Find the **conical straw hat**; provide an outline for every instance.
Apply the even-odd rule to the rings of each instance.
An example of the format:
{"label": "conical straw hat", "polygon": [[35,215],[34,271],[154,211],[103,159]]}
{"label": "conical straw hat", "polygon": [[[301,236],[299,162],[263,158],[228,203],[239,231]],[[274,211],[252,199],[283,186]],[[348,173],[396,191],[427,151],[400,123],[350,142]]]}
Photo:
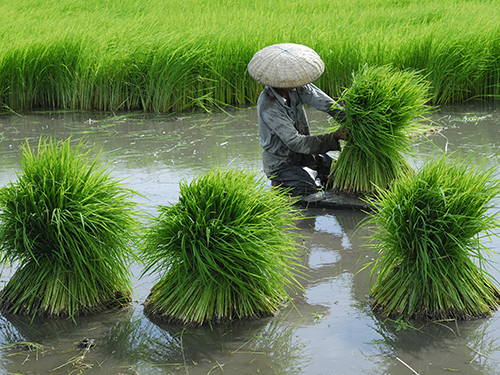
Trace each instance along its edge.
{"label": "conical straw hat", "polygon": [[324,70],[324,64],[318,54],[312,49],[304,45],[288,43],[267,46],[256,53],[248,65],[248,71],[251,77],[261,84],[279,88],[289,88],[301,86],[314,81],[321,76]]}

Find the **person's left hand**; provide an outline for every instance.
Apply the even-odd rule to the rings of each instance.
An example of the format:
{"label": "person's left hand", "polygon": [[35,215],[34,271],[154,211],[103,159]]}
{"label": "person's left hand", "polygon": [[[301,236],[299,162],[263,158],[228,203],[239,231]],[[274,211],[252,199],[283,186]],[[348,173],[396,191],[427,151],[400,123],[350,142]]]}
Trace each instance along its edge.
{"label": "person's left hand", "polygon": [[340,124],[344,124],[347,120],[347,115],[346,111],[342,108],[334,108],[336,109],[331,109],[328,111],[327,112],[334,120],[336,122]]}

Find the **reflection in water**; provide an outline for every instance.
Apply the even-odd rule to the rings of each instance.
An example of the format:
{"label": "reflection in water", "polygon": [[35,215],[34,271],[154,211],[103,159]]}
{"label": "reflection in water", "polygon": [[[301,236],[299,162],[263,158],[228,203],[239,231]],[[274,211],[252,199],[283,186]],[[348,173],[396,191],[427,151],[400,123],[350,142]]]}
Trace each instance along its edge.
{"label": "reflection in water", "polygon": [[167,363],[169,367],[181,369],[192,374],[205,374],[216,368],[224,369],[230,373],[234,372],[241,373],[256,366],[264,373],[300,374],[298,366],[306,360],[301,355],[305,344],[293,336],[294,326],[280,319],[240,320],[219,326],[207,327],[188,327],[160,322],[154,322],[129,313],[128,317],[118,322],[105,333],[101,340],[102,351],[113,355],[116,360],[133,363],[132,368],[142,374],[150,373],[152,365],[163,366]]}
{"label": "reflection in water", "polygon": [[492,327],[492,319],[479,319],[466,322],[458,321],[426,322],[399,320],[395,321],[366,310],[367,315],[372,317],[373,321],[370,325],[380,336],[367,344],[371,347],[371,354],[364,353],[368,358],[386,359],[379,363],[384,370],[376,373],[385,374],[395,374],[404,373],[405,366],[400,362],[395,362],[393,358],[399,358],[419,373],[426,374],[436,374],[447,371],[471,374],[497,374],[500,370],[500,363],[497,358],[500,347],[498,327]]}
{"label": "reflection in water", "polygon": [[[448,374],[453,370],[472,375],[494,375],[500,373],[500,315],[472,321],[419,326],[417,322],[409,322],[412,326],[390,321],[372,312],[368,296],[370,283],[368,270],[359,271],[374,255],[365,247],[367,232],[359,226],[366,215],[359,212],[336,210],[309,209],[303,212],[307,219],[298,221],[299,232],[306,236],[298,248],[308,275],[303,281],[304,291],[297,294],[291,304],[277,316],[260,320],[235,322],[226,325],[193,329],[152,322],[143,315],[141,304],[155,280],[137,277],[133,282],[139,294],[134,305],[126,309],[72,320],[34,320],[21,316],[3,316],[0,323],[0,373],[77,374],[84,370],[86,374],[113,375],[118,374],[204,374],[365,374],[404,375],[412,372],[396,358],[403,361],[421,374]],[[26,140],[35,145],[41,135],[50,135],[62,140],[70,136],[76,141],[82,138],[97,152],[102,149],[101,158],[110,164],[113,175],[125,178],[130,187],[144,196],[138,200],[146,210],[177,201],[179,180],[191,178],[216,166],[234,166],[261,172],[261,157],[255,108],[225,114],[168,116],[135,114],[118,115],[74,112],[16,116],[0,116],[0,185],[16,178],[15,172],[19,167],[20,145]],[[479,161],[485,156],[491,165],[498,164],[500,152],[500,116],[495,108],[471,103],[466,106],[448,106],[432,117],[436,124],[447,127],[440,133],[418,138],[415,144],[416,156],[410,162],[416,166],[437,150],[459,151]],[[43,353],[26,352],[14,353],[5,346],[20,341],[30,341],[43,345]],[[91,367],[78,367],[69,360],[83,354],[75,345],[84,338],[95,340],[96,346],[87,351],[81,363]],[[328,122],[327,116],[317,111],[308,113],[315,134]],[[500,251],[500,241],[492,238],[491,249]],[[140,266],[135,266],[134,275],[140,275]],[[500,277],[497,271],[491,271],[494,277]],[[3,272],[2,282],[9,276]]]}
{"label": "reflection in water", "polygon": [[[3,317],[11,326],[15,327],[18,337],[17,341],[23,341],[41,343],[45,340],[60,339],[80,330],[85,329],[93,319],[86,316],[78,317],[75,324],[74,320],[65,318],[61,319],[53,319],[40,317],[36,316],[33,318],[20,314],[3,313]],[[14,342],[11,338],[6,336],[5,341],[10,342]]]}
{"label": "reflection in water", "polygon": [[[3,317],[8,324],[2,325],[0,332],[1,353],[4,360],[2,361],[4,369],[1,373],[17,373],[22,370],[28,373],[69,373],[73,371],[88,370],[94,368],[99,361],[103,362],[103,358],[96,360],[93,354],[99,352],[100,335],[108,326],[123,314],[127,310],[122,310],[117,313],[110,312],[96,316],[78,317],[74,319],[51,319],[38,317],[32,318],[22,315],[3,314]],[[20,349],[12,348],[14,343],[32,343],[36,346],[36,350],[27,350],[29,346],[24,346]],[[87,349],[81,344],[87,341],[98,344]]]}

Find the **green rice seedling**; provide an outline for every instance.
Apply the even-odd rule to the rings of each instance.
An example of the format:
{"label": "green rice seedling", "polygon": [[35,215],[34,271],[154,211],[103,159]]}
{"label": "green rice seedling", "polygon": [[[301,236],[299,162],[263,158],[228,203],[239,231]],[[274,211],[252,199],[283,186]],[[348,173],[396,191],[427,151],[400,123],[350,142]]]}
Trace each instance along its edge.
{"label": "green rice seedling", "polygon": [[294,253],[296,249],[294,220],[297,219],[286,194],[280,190],[268,187],[254,173],[232,169],[215,169],[188,182],[180,182],[180,198],[177,204],[159,207],[159,215],[153,222],[145,238],[142,254],[145,264],[145,273],[159,273],[161,277],[150,293],[145,303],[145,313],[152,318],[192,325],[198,325],[273,314],[290,298],[286,289],[301,287],[296,278],[301,274],[299,262]]}
{"label": "green rice seedling", "polygon": [[325,62],[325,73],[317,81],[318,86],[333,97],[339,96],[352,80],[351,73],[366,64],[373,66],[392,64],[403,69],[415,69],[423,72],[432,83],[431,102],[440,103],[500,95],[500,12],[491,12],[492,0],[426,0],[418,1],[352,0],[348,2],[339,0],[296,2],[275,0],[271,8],[267,2],[231,1],[171,0],[167,2],[126,0],[111,3],[106,0],[48,0],[36,2],[29,0],[17,0],[0,4],[0,108],[16,110],[45,107],[68,109],[174,111],[225,104],[240,105],[255,102],[263,88],[248,75],[246,67],[255,52],[270,44],[289,42],[304,44],[316,50]]}
{"label": "green rice seedling", "polygon": [[430,108],[426,105],[429,84],[416,72],[399,70],[390,66],[374,67],[365,67],[354,76],[353,84],[343,93],[341,99],[348,115],[345,125],[350,134],[347,144],[336,162],[332,166],[330,184],[332,190],[355,194],[373,193],[376,187],[386,188],[390,182],[413,171],[403,155],[410,152],[411,139],[410,135],[416,127],[414,124],[417,118],[429,112]]}
{"label": "green rice seedling", "polygon": [[494,209],[494,200],[500,193],[500,180],[493,175],[493,170],[473,165],[471,159],[453,160],[444,154],[430,159],[413,175],[405,175],[387,190],[380,190],[378,200],[371,202],[378,208],[370,214],[366,225],[374,230],[371,240],[378,257],[366,266],[372,266],[372,275],[376,282],[370,291],[374,308],[388,316],[433,320],[446,319],[463,319],[489,315],[500,306],[500,292],[491,280],[484,267],[489,261],[490,251],[481,241],[498,232],[498,210]]}
{"label": "green rice seedling", "polygon": [[53,317],[97,312],[106,308],[127,305],[130,301],[130,285],[128,264],[133,255],[129,242],[136,228],[135,203],[130,199],[136,193],[122,186],[121,181],[111,176],[104,166],[98,165],[98,158],[90,159],[89,152],[83,152],[83,142],[71,146],[70,139],[60,142],[49,139],[40,139],[36,153],[27,143],[23,146],[21,159],[23,171],[17,174],[18,180],[0,189],[0,235],[1,263],[12,262],[19,265],[14,274],[0,294],[0,304],[4,310],[14,313],[38,314]]}

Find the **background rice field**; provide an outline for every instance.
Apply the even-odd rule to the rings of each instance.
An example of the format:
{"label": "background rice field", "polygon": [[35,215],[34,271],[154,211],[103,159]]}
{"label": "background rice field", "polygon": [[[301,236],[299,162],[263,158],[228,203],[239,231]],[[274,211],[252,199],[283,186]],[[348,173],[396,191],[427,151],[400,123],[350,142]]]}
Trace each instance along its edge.
{"label": "background rice field", "polygon": [[262,88],[249,77],[245,67],[255,52],[267,45],[285,42],[306,44],[316,50],[324,60],[326,67],[325,73],[316,83],[332,96],[338,96],[350,82],[353,72],[365,64],[374,65],[392,64],[398,67],[418,69],[432,82],[432,103],[442,103],[500,95],[500,9],[496,0],[477,0],[276,0],[272,2],[249,0],[124,0],[120,1],[98,0],[25,0],[5,1],[0,2],[0,107],[2,111],[42,108],[99,110],[139,110],[165,112],[202,108],[209,110],[217,106],[253,104]]}

